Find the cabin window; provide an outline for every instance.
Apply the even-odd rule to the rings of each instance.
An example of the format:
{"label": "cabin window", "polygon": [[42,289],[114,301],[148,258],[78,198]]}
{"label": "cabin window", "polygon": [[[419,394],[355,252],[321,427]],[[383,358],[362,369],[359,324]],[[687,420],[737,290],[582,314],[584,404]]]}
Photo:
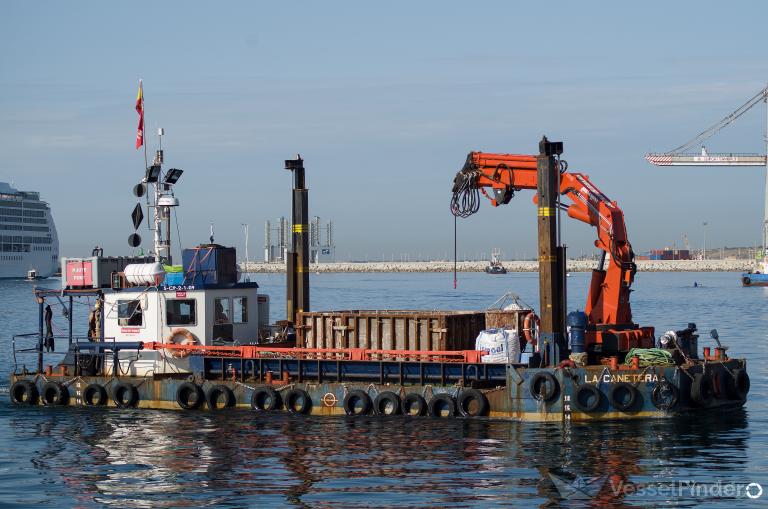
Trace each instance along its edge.
{"label": "cabin window", "polygon": [[232,317],[233,319],[233,323],[248,323],[247,302],[247,297],[233,297],[233,313]]}
{"label": "cabin window", "polygon": [[224,324],[231,323],[231,318],[230,302],[229,298],[214,298],[215,319],[214,324]]}
{"label": "cabin window", "polygon": [[139,300],[120,300],[117,302],[118,318],[118,326],[143,326],[143,314]]}
{"label": "cabin window", "polygon": [[166,324],[170,326],[185,325],[196,325],[196,303],[195,299],[170,299],[166,301]]}

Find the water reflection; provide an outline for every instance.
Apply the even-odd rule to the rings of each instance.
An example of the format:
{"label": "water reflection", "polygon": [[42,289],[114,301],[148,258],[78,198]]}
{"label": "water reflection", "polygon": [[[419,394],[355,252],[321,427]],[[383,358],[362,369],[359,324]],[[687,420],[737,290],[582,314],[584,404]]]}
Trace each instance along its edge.
{"label": "water reflection", "polygon": [[[351,506],[372,504],[422,506],[477,505],[538,506],[623,507],[640,487],[682,478],[714,482],[725,469],[733,482],[744,482],[748,434],[745,412],[735,412],[725,418],[705,419],[699,417],[670,420],[583,425],[527,424],[488,420],[376,419],[307,418],[282,415],[257,416],[246,413],[219,414],[144,411],[14,410],[9,420],[14,439],[42,446],[28,451],[33,469],[44,479],[44,497],[65,496],[79,506],[160,507],[285,505],[308,506],[330,503]],[[549,473],[590,478],[605,476],[610,480],[592,501],[565,501]],[[707,500],[690,500],[691,507]]]}

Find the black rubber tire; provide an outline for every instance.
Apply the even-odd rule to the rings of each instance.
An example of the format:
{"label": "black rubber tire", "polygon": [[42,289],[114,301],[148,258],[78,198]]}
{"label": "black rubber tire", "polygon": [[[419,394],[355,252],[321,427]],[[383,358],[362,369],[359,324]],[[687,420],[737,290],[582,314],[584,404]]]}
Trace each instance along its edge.
{"label": "black rubber tire", "polygon": [[84,390],[82,398],[84,406],[103,406],[107,404],[108,400],[108,394],[104,387],[96,383],[89,384]]}
{"label": "black rubber tire", "polygon": [[285,407],[288,412],[296,414],[306,414],[312,409],[312,402],[311,398],[307,392],[301,389],[292,389],[287,392],[284,398]]}
{"label": "black rubber tire", "polygon": [[586,413],[594,412],[599,406],[602,400],[602,393],[595,385],[589,384],[581,384],[576,389],[572,401],[574,406],[580,411]]}
{"label": "black rubber tire", "polygon": [[370,414],[373,407],[373,404],[368,393],[362,390],[352,390],[345,395],[343,401],[343,407],[346,414],[351,416],[366,415]]}
{"label": "black rubber tire", "polygon": [[745,276],[744,278],[743,276],[742,282],[744,286],[749,286],[751,283],[751,278]]}
{"label": "black rubber tire", "polygon": [[705,407],[711,404],[715,396],[714,387],[712,377],[704,373],[696,373],[691,384],[691,393],[690,391],[691,400],[699,406]]}
{"label": "black rubber tire", "polygon": [[[236,404],[236,398],[233,391],[227,385],[216,385],[208,391],[206,398],[208,408],[212,411],[216,411],[234,407]],[[223,406],[219,406],[219,402],[223,396],[224,404]]]}
{"label": "black rubber tire", "polygon": [[[456,401],[450,394],[444,393],[438,393],[431,398],[428,404],[429,415],[433,417],[453,417],[456,413]],[[443,409],[447,410],[447,416],[442,414]]]}
{"label": "black rubber tire", "polygon": [[44,405],[49,406],[67,405],[69,398],[69,392],[67,388],[60,383],[51,381],[49,381],[43,385],[41,393],[41,398]]}
{"label": "black rubber tire", "polygon": [[733,372],[735,394],[737,395],[739,399],[745,399],[748,394],[750,390],[751,384],[749,376],[746,370],[741,368],[736,368]]}
{"label": "black rubber tire", "polygon": [[112,398],[116,406],[120,408],[126,408],[135,407],[139,400],[139,395],[137,390],[132,384],[122,382],[115,385],[112,392]]}
{"label": "black rubber tire", "polygon": [[[608,398],[611,405],[615,408],[623,412],[629,411],[635,404],[638,398],[638,392],[635,386],[625,382],[621,382],[612,386],[609,392]],[[626,394],[626,398],[622,398],[622,392]]]}
{"label": "black rubber tire", "polygon": [[281,399],[279,393],[274,388],[267,386],[263,386],[255,389],[252,394],[251,399],[251,409],[258,411],[273,411],[279,409],[281,405]]}
{"label": "black rubber tire", "polygon": [[20,405],[24,405],[33,406],[38,404],[39,398],[39,392],[35,384],[27,380],[18,380],[12,385],[10,391],[10,395],[13,403]]}
{"label": "black rubber tire", "polygon": [[205,398],[202,388],[198,385],[191,382],[185,382],[180,384],[176,392],[176,402],[182,409],[189,410],[194,410],[199,408],[202,404]]}
{"label": "black rubber tire", "polygon": [[663,379],[655,386],[651,394],[651,401],[656,407],[662,410],[669,410],[675,407],[679,400],[679,390],[676,386],[665,379]]}
{"label": "black rubber tire", "polygon": [[426,415],[428,408],[426,400],[420,395],[416,393],[408,393],[402,399],[401,408],[402,414],[413,417]]}
{"label": "black rubber tire", "polygon": [[[530,382],[530,393],[534,399],[549,402],[555,399],[559,390],[559,384],[556,378],[549,372],[544,371],[538,373],[533,376]],[[545,390],[543,396],[541,392],[542,384],[544,384]]]}
{"label": "black rubber tire", "polygon": [[483,416],[487,415],[490,410],[490,405],[485,395],[481,392],[475,389],[465,389],[460,394],[457,400],[457,405],[460,412],[463,416],[472,417]]}
{"label": "black rubber tire", "polygon": [[401,399],[396,393],[389,391],[385,391],[378,394],[374,399],[373,406],[374,410],[377,415],[396,415],[400,414],[402,410],[401,407],[402,404]]}

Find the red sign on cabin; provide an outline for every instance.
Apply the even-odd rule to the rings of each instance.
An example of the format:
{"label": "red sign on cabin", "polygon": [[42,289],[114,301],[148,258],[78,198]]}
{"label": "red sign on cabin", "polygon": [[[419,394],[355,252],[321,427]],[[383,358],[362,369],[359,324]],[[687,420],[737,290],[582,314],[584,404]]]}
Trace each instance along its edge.
{"label": "red sign on cabin", "polygon": [[93,287],[92,262],[90,261],[67,261],[66,266],[66,285],[70,287]]}
{"label": "red sign on cabin", "polygon": [[176,291],[176,297],[179,298],[185,298],[187,294],[186,291]]}

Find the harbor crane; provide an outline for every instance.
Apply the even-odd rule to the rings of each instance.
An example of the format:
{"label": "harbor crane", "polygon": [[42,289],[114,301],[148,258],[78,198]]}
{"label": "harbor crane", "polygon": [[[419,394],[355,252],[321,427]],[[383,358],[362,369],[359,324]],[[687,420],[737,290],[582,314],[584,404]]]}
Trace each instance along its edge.
{"label": "harbor crane", "polygon": [[[765,167],[766,175],[765,182],[764,213],[762,235],[764,262],[768,260],[768,86],[766,86],[733,112],[709,127],[685,143],[667,152],[661,153],[650,153],[645,156],[646,160],[655,166],[742,166]],[[765,133],[766,155],[750,153],[709,153],[703,143],[723,129],[732,124],[748,111],[761,102],[766,103],[766,129]],[[701,152],[692,152],[693,148],[701,145]]]}

